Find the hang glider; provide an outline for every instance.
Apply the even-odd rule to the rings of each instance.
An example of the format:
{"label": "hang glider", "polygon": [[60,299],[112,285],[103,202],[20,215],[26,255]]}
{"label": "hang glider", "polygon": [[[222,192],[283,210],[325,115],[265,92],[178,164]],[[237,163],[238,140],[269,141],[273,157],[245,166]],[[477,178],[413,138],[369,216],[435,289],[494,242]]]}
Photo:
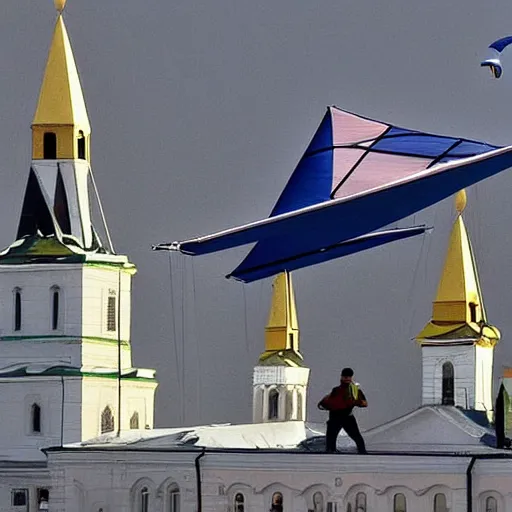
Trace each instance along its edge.
{"label": "hang glider", "polygon": [[190,255],[206,254],[252,243],[256,243],[244,260],[228,277],[248,282],[276,274],[284,270],[294,270],[423,233],[428,229],[424,226],[376,231],[442,200],[460,190],[498,173],[512,166],[512,146],[500,147],[481,142],[405,129],[370,119],[333,107],[329,107],[318,129],[268,218],[205,236],[179,242],[159,244],[153,249],[178,251]]}

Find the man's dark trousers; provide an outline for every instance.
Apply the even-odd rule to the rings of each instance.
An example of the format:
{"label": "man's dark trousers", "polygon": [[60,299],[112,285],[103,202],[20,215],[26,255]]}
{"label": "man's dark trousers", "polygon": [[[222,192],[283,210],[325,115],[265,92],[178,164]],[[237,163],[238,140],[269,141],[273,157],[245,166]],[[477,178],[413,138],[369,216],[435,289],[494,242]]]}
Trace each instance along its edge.
{"label": "man's dark trousers", "polygon": [[336,443],[337,437],[342,428],[347,434],[356,444],[359,453],[366,453],[366,449],[364,441],[357,424],[355,417],[351,414],[331,414],[329,420],[327,421],[326,444],[326,451],[332,453],[336,451]]}

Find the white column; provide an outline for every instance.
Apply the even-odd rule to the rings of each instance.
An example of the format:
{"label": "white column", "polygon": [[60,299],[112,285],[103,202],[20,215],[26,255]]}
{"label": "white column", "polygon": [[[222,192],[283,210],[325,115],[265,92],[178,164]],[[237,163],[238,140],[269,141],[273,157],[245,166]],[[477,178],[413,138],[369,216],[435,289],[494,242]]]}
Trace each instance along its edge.
{"label": "white column", "polygon": [[279,399],[278,404],[279,402],[278,418],[276,418],[280,421],[285,421],[286,419],[286,400],[287,390],[286,386],[280,386],[276,389],[278,389],[279,395]]}
{"label": "white column", "polygon": [[263,389],[263,405],[262,416],[260,419],[261,422],[267,422],[268,420],[268,415],[269,411],[268,408],[269,394],[269,390],[267,386],[266,385]]}

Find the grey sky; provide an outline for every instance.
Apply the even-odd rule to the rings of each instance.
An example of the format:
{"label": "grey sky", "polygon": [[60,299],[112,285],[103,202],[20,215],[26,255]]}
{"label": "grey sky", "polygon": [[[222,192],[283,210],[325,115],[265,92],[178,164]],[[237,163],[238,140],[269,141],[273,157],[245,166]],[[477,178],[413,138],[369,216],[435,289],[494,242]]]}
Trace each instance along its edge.
{"label": "grey sky", "polygon": [[[92,164],[116,250],[128,254],[140,269],[134,281],[132,338],[135,365],[158,368],[157,426],[202,422],[251,421],[251,370],[264,346],[263,332],[270,295],[270,279],[245,286],[223,279],[244,256],[247,248],[191,259],[173,258],[175,310],[171,315],[168,255],[150,252],[151,244],[203,234],[267,216],[329,104],[407,127],[507,144],[511,142],[512,54],[499,82],[478,66],[492,40],[511,33],[511,2],[452,1],[298,0],[172,0],[134,1],[67,0],[66,21],[78,63],[92,125]],[[339,368],[352,364],[371,404],[361,415],[363,426],[382,422],[414,408],[420,401],[420,349],[410,340],[428,320],[453,216],[452,200],[417,215],[415,220],[435,224],[436,231],[423,239],[406,241],[294,273],[304,356],[312,371],[309,395],[309,417],[314,420],[324,419],[314,406],[318,398],[337,381]],[[3,0],[0,17],[0,246],[13,242],[30,162],[30,127],[55,19],[51,0]],[[505,362],[512,365],[511,314],[512,285],[510,229],[512,209],[509,197],[512,175],[509,171],[470,190],[466,219],[478,260],[489,319],[502,330],[503,338],[495,354],[497,375]],[[182,413],[174,347],[185,345],[185,418]],[[172,319],[176,320],[177,340],[173,339]]]}

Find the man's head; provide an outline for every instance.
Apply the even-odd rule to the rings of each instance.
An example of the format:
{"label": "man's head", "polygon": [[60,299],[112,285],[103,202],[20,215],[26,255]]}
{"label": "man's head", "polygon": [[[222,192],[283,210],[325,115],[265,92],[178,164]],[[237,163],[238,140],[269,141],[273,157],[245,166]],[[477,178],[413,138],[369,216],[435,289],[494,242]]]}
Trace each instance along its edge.
{"label": "man's head", "polygon": [[348,384],[352,382],[353,374],[354,376],[354,372],[350,367],[349,369],[348,367],[343,369],[341,373],[340,382],[343,384]]}

